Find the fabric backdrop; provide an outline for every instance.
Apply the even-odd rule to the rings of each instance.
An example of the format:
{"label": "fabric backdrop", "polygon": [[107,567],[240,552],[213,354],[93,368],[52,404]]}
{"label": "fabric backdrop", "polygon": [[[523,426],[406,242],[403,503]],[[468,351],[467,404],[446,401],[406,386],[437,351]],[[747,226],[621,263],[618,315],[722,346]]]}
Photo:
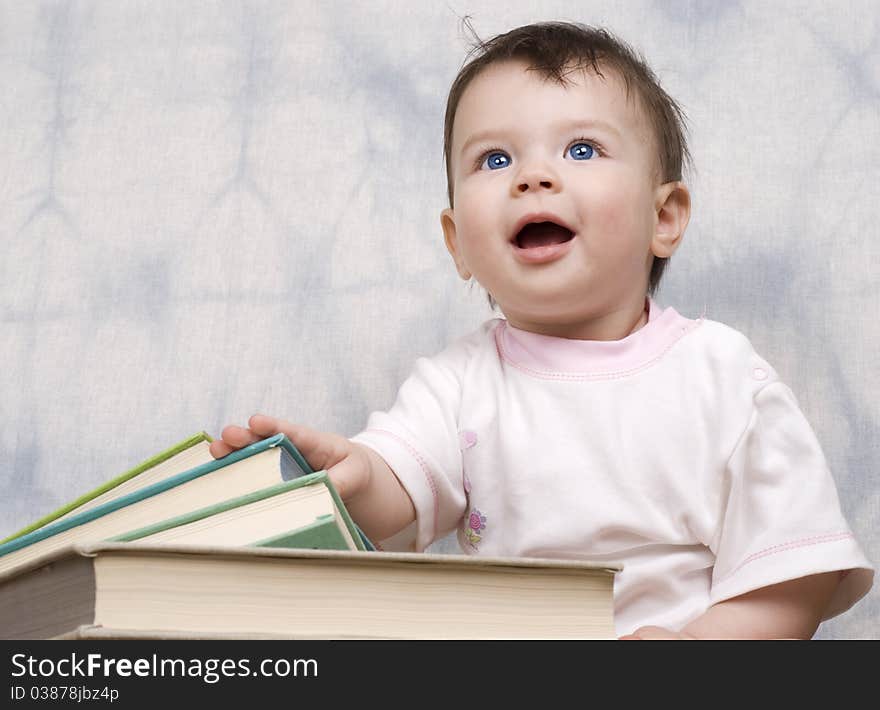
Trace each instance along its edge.
{"label": "fabric backdrop", "polygon": [[[695,210],[683,246],[672,261],[657,301],[693,318],[705,314],[743,331],[793,389],[827,453],[846,514],[871,560],[880,561],[878,298],[880,143],[880,6],[877,2],[533,1],[239,2],[1,0],[0,16],[0,537],[169,445],[202,428],[212,434],[258,410],[352,436],[372,409],[388,407],[417,355],[432,354],[491,315],[482,293],[458,280],[443,246],[438,213],[446,206],[441,144],[446,93],[470,46],[460,18],[467,15],[482,38],[533,21],[557,19],[604,25],[640,49],[689,116],[696,169],[689,177]],[[820,627],[819,638],[880,638],[880,584],[854,610]],[[450,538],[431,548],[451,551]]]}

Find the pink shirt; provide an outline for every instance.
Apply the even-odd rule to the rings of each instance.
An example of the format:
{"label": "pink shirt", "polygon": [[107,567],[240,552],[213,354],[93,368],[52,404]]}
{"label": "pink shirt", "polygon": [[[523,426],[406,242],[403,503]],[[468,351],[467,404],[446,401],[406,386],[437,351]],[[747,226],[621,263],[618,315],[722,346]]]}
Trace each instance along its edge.
{"label": "pink shirt", "polygon": [[620,341],[579,341],[540,335],[513,328],[501,319],[492,320],[432,358],[420,358],[389,412],[373,412],[365,431],[352,438],[374,449],[386,460],[411,496],[418,515],[414,527],[389,542],[419,550],[455,529],[464,554],[575,558],[623,564],[615,582],[616,633],[620,636],[648,623],[678,630],[715,603],[764,586],[810,574],[836,570],[846,571],[825,618],[844,612],[870,589],[874,572],[843,517],[833,479],[819,445],[792,392],[738,331],[708,319],[690,320],[651,301],[648,324]]}

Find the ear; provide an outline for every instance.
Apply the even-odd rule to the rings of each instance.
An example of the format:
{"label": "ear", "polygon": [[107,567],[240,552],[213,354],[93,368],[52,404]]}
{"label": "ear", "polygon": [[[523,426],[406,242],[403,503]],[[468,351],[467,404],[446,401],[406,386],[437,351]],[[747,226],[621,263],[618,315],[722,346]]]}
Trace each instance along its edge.
{"label": "ear", "polygon": [[680,244],[689,220],[691,203],[689,191],[683,182],[670,182],[659,186],[655,193],[655,209],[657,216],[655,230],[651,245],[651,250],[655,257],[668,258],[673,254]]}
{"label": "ear", "polygon": [[442,211],[440,216],[441,224],[447,249],[452,257],[459,275],[462,279],[467,280],[471,278],[471,273],[466,266],[457,241],[457,235],[453,209],[447,208]]}

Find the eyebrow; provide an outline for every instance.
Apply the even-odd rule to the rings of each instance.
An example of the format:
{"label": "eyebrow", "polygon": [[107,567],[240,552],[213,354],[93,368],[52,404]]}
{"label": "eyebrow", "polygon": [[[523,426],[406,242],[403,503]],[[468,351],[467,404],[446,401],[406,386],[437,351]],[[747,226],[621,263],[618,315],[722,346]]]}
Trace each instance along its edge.
{"label": "eyebrow", "polygon": [[[594,119],[578,120],[556,124],[553,128],[558,132],[566,132],[578,129],[585,130],[601,130],[618,138],[622,137],[620,131],[614,126],[606,121]],[[503,129],[486,129],[488,130],[479,131],[469,136],[461,148],[460,153],[462,155],[475,143],[488,139],[494,136],[503,135],[514,131],[507,131]]]}

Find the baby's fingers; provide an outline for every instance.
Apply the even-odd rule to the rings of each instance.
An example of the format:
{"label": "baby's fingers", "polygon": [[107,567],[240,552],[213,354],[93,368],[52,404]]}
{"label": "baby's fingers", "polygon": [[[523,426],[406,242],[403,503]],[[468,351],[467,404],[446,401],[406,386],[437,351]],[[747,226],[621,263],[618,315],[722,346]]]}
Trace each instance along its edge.
{"label": "baby's fingers", "polygon": [[244,447],[258,441],[261,437],[258,432],[254,432],[250,429],[234,425],[229,425],[222,430],[221,437],[224,442],[235,449]]}
{"label": "baby's fingers", "polygon": [[209,451],[214,458],[221,458],[234,451],[257,441],[260,437],[252,432],[248,429],[234,425],[229,425],[222,430],[221,434],[221,438],[212,442],[209,447]]}
{"label": "baby's fingers", "polygon": [[209,453],[216,459],[222,458],[232,452],[234,449],[224,442],[218,439],[211,442],[209,446]]}
{"label": "baby's fingers", "polygon": [[248,421],[251,433],[261,437],[265,437],[280,433],[286,435],[315,470],[327,470],[347,457],[352,449],[350,442],[340,435],[318,431],[306,426],[267,416],[258,414],[252,416]]}
{"label": "baby's fingers", "polygon": [[254,414],[248,419],[249,431],[263,438],[271,436],[280,433],[285,433],[290,437],[288,430],[295,427],[290,423],[270,416],[259,414]]}

